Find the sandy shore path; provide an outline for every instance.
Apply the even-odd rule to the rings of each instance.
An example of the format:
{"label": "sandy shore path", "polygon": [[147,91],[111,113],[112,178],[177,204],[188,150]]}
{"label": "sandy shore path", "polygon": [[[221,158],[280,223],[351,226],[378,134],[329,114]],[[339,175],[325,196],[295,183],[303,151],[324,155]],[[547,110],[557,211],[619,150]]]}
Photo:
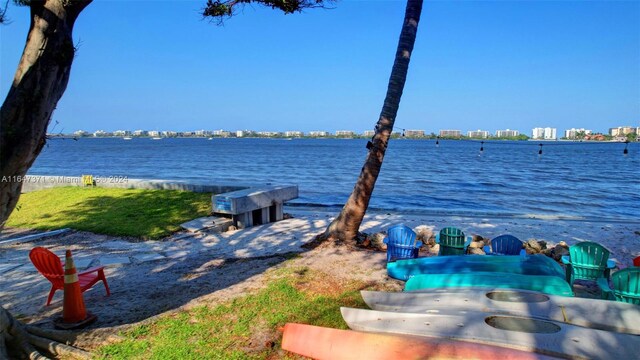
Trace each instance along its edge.
{"label": "sandy shore path", "polygon": [[[62,292],[57,293],[50,307],[44,305],[50,285],[33,267],[28,260],[28,251],[35,246],[44,246],[61,256],[67,248],[73,249],[78,267],[105,265],[112,296],[106,298],[103,286],[99,284],[84,294],[88,308],[101,319],[94,327],[102,327],[133,323],[167,311],[204,303],[214,303],[241,295],[252,289],[261,288],[269,278],[269,270],[279,267],[296,252],[301,256],[295,260],[329,274],[356,277],[366,281],[394,282],[385,275],[385,253],[369,251],[341,251],[321,249],[306,252],[301,246],[310,241],[328,225],[335,213],[287,208],[294,218],[275,223],[220,234],[208,233],[187,234],[179,233],[159,241],[145,241],[73,231],[66,234],[29,243],[0,245],[0,295],[3,306],[28,322],[39,322],[45,326],[61,312]],[[571,245],[581,241],[596,241],[610,249],[612,258],[622,267],[629,266],[634,257],[640,255],[640,222],[618,222],[591,220],[516,218],[498,218],[370,213],[365,219],[360,231],[371,233],[382,231],[390,226],[402,223],[413,228],[423,225],[435,231],[446,226],[458,226],[468,235],[476,234],[491,238],[504,233],[512,234],[523,240],[533,239],[546,241],[552,245],[562,240]],[[15,230],[3,232],[2,237],[15,236]]]}

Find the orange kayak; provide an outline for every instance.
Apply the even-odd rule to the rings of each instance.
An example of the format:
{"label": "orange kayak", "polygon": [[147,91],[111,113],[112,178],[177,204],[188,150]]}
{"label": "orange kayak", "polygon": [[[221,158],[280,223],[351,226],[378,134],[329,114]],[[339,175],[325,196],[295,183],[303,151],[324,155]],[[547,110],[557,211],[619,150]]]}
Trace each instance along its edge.
{"label": "orange kayak", "polygon": [[404,360],[417,359],[498,359],[502,360],[555,359],[555,357],[502,347],[447,339],[405,335],[391,335],[329,328],[293,323],[287,323],[284,328],[282,344],[282,349],[301,355],[316,359],[344,360],[351,359],[355,360],[366,359],[370,360],[381,359],[389,360],[400,359]]}

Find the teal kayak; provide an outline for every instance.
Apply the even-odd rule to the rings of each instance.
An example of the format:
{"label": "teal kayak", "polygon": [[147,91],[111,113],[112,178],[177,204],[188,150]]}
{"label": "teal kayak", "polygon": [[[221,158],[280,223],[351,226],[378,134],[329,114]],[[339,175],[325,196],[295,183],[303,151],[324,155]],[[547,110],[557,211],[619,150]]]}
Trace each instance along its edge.
{"label": "teal kayak", "polygon": [[565,272],[560,265],[550,258],[544,255],[517,256],[502,256],[462,255],[457,256],[441,256],[402,260],[387,263],[387,272],[390,277],[400,280],[406,280],[415,275],[430,274],[453,274],[483,272],[496,272],[526,275],[536,275],[555,276],[565,279]]}
{"label": "teal kayak", "polygon": [[404,291],[410,291],[425,290],[437,288],[449,288],[480,287],[503,288],[517,289],[537,291],[550,295],[569,296],[573,296],[573,292],[571,286],[564,280],[556,276],[536,275],[526,275],[509,273],[493,272],[477,272],[473,273],[449,274],[432,274],[418,275],[410,277],[406,283]]}

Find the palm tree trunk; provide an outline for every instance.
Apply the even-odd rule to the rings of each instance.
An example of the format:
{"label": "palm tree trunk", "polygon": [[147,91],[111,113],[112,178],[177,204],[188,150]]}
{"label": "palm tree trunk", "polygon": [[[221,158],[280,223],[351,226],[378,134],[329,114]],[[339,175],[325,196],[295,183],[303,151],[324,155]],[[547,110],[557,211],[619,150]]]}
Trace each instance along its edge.
{"label": "palm tree trunk", "polygon": [[356,237],[369,203],[378,176],[380,171],[389,140],[394,124],[407,75],[410,59],[414,46],[417,30],[422,8],[423,0],[408,0],[402,29],[383,107],[378,121],[375,127],[375,134],[368,145],[369,151],[362,170],[351,194],[338,217],[330,224],[323,234],[319,236],[319,240],[350,241]]}
{"label": "palm tree trunk", "polygon": [[0,228],[3,225],[15,207],[21,191],[23,178],[46,142],[46,131],[53,112],[67,85],[75,52],[72,36],[73,25],[81,12],[92,0],[31,0],[29,4],[31,12],[31,22],[26,44],[11,87],[5,100],[0,109]]}

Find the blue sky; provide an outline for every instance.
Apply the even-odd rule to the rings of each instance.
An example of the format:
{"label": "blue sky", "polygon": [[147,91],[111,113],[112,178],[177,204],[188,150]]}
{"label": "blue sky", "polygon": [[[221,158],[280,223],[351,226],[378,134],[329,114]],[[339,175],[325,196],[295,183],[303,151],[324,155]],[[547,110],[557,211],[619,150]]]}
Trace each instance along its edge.
{"label": "blue sky", "polygon": [[[336,3],[333,10],[311,9],[301,14],[285,15],[264,7],[250,6],[220,27],[201,18],[199,11],[206,1],[94,1],[80,16],[73,34],[80,48],[73,65],[70,83],[54,115],[55,131],[138,129],[159,130],[236,129],[269,130],[372,130],[381,108],[404,13],[404,1],[345,1]],[[618,125],[640,126],[640,2],[425,2],[417,39],[395,128],[418,129],[436,132],[440,129],[477,130],[516,129],[530,135],[532,127],[557,127],[559,135],[565,128],[582,127],[601,132]],[[8,90],[28,31],[28,9],[9,5],[10,25],[0,26],[0,89],[3,99]]]}

